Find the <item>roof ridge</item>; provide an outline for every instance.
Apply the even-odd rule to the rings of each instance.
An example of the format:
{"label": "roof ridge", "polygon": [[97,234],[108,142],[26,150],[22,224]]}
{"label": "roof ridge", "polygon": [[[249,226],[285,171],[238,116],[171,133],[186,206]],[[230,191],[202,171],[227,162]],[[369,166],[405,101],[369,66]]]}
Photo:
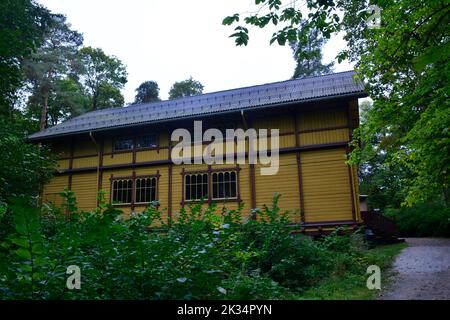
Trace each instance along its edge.
{"label": "roof ridge", "polygon": [[110,128],[162,121],[173,120],[181,118],[208,114],[228,112],[239,109],[260,108],[285,103],[303,102],[346,95],[360,96],[364,95],[364,88],[362,82],[354,79],[355,71],[349,70],[336,73],[292,79],[207,93],[199,95],[170,100],[165,100],[153,103],[144,103],[126,107],[111,108],[92,111],[70,119],[57,125],[31,135],[30,138],[36,139],[64,134],[74,134],[88,130],[104,130]]}
{"label": "roof ridge", "polygon": [[[237,90],[242,90],[254,88],[262,86],[273,85],[287,82],[296,81],[314,78],[318,78],[340,74],[345,73],[355,73],[355,70],[346,70],[348,71],[343,71],[326,74],[319,75],[315,76],[308,76],[300,78],[289,79],[266,83],[248,86],[243,87],[239,87],[228,89],[209,92],[197,95],[184,97],[180,97],[175,99],[169,99],[152,102],[142,103],[135,104],[131,103],[121,108],[138,107],[144,105],[157,105],[162,103],[166,103],[184,100],[185,99],[189,100],[193,98],[203,96],[232,91]],[[87,113],[89,113],[106,110],[119,109],[117,108],[105,108],[107,109],[96,110]]]}

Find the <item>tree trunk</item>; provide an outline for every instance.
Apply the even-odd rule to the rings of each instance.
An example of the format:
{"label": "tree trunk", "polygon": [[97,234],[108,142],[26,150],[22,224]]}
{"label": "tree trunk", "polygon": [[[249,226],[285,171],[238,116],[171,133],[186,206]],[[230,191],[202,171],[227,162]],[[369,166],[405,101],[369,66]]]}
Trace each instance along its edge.
{"label": "tree trunk", "polygon": [[43,101],[43,105],[41,113],[40,126],[40,130],[44,130],[47,126],[47,122],[48,104],[48,93],[45,93],[44,96]]}

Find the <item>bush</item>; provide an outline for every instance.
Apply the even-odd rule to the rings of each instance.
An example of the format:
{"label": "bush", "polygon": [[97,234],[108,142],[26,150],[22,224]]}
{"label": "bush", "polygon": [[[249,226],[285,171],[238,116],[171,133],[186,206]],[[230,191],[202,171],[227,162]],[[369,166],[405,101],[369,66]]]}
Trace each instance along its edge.
{"label": "bush", "polygon": [[386,209],[386,215],[394,219],[401,236],[412,236],[423,237],[427,236],[436,237],[450,237],[450,207],[444,205],[439,203],[426,203],[417,205],[411,208],[391,209]]}
{"label": "bush", "polygon": [[[203,210],[201,204],[193,205],[180,213],[171,223],[170,227],[161,220],[161,213],[153,203],[143,212],[123,220],[120,210],[105,204],[101,194],[98,208],[90,212],[82,212],[77,209],[76,200],[73,193],[67,190],[62,193],[65,202],[61,208],[46,206],[42,208],[32,208],[20,201],[6,208],[12,218],[12,229],[0,243],[0,298],[15,299],[275,299],[290,298],[318,283],[327,277],[355,267],[361,254],[359,238],[355,236],[339,236],[335,234],[316,242],[308,237],[291,234],[286,214],[280,213],[277,195],[272,205],[256,212],[257,220],[242,218],[242,206],[236,210],[217,210],[215,205]],[[81,290],[67,290],[66,285],[66,268],[72,264],[81,268]],[[70,219],[66,219],[65,213],[69,213]]]}

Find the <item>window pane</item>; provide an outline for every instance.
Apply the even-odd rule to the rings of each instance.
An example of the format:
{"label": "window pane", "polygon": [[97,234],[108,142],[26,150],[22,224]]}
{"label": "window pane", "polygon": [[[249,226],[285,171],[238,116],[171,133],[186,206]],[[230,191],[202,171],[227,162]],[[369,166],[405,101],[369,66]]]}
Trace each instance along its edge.
{"label": "window pane", "polygon": [[236,172],[233,171],[229,172],[221,172],[213,173],[212,176],[213,199],[217,199],[236,198],[237,194],[237,189]]}
{"label": "window pane", "polygon": [[218,198],[218,190],[217,179],[217,175],[215,172],[213,175],[213,192],[212,197],[214,198]]}
{"label": "window pane", "polygon": [[150,189],[151,191],[150,199],[148,200],[153,201],[157,200],[156,197],[156,188],[154,187]]}
{"label": "window pane", "polygon": [[149,135],[148,135],[137,137],[136,140],[136,148],[143,148],[156,147],[157,145],[157,136],[153,134]]}
{"label": "window pane", "polygon": [[132,182],[131,178],[126,180],[119,180],[113,181],[111,193],[112,193],[112,202],[115,203],[131,203],[132,189]]}
{"label": "window pane", "polygon": [[114,145],[114,150],[117,151],[124,150],[128,150],[133,148],[133,140],[131,139],[116,139]]}

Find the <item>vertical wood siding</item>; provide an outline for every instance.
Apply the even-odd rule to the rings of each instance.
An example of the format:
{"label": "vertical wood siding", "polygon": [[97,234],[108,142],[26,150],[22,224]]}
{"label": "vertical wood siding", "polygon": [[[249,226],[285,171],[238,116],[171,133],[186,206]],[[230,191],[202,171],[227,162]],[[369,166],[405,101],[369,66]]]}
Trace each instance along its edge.
{"label": "vertical wood siding", "polygon": [[352,204],[348,171],[348,166],[346,163],[346,151],[344,148],[306,152],[301,153],[302,167],[302,178],[305,206],[305,216],[306,222],[335,221],[347,221],[352,220]]}
{"label": "vertical wood siding", "polygon": [[[275,193],[281,194],[279,205],[282,211],[289,211],[290,220],[294,223],[301,223],[300,210],[302,197],[306,223],[333,221],[348,221],[353,219],[352,207],[354,206],[356,220],[360,221],[357,191],[358,187],[357,168],[349,168],[346,162],[347,149],[341,146],[328,149],[284,153],[280,155],[280,165],[278,174],[273,176],[262,176],[260,172],[261,165],[254,165],[254,175],[255,185],[251,183],[252,170],[250,164],[239,164],[239,189],[240,199],[244,205],[243,216],[248,215],[253,201],[256,207],[261,208],[265,205],[270,206]],[[345,107],[340,107],[300,112],[296,115],[292,112],[286,115],[252,118],[254,129],[280,129],[280,148],[290,148],[342,142],[348,142],[350,135],[349,120],[353,129],[358,125],[357,100],[348,103],[349,116]],[[93,168],[89,173],[73,172],[72,177],[72,189],[76,194],[80,209],[89,210],[96,206],[97,187],[98,179],[96,168],[100,165],[105,166],[136,164],[170,159],[169,136],[168,132],[161,132],[158,136],[159,148],[130,152],[112,152],[113,137],[98,142],[103,146],[103,159],[101,164],[97,155],[98,149],[91,140],[74,141],[72,168],[79,170],[85,168]],[[179,213],[183,199],[183,171],[207,170],[208,166],[204,164],[180,165],[171,165],[171,184],[169,184],[169,165],[160,163],[141,167],[122,169],[100,169],[100,186],[105,193],[106,201],[110,199],[110,177],[127,177],[160,173],[158,184],[158,198],[165,221],[170,208],[174,219]],[[61,200],[57,194],[67,187],[69,179],[67,174],[57,176],[42,189],[43,200],[60,204]],[[63,157],[59,162],[59,170],[69,169],[70,142],[52,146],[54,152]],[[236,201],[216,204],[218,208],[225,206],[234,210],[240,204]],[[213,169],[234,167],[235,164],[213,165]],[[127,216],[132,212],[131,207],[119,207]],[[134,212],[142,212],[146,207],[142,205],[135,205]],[[253,187],[255,196],[251,195]],[[352,187],[354,191],[353,198],[351,192]],[[297,122],[297,135],[296,131],[295,122]],[[237,123],[236,127],[242,126]]]}
{"label": "vertical wood siding", "polygon": [[73,175],[72,180],[72,191],[76,194],[79,209],[87,211],[92,209],[96,207],[97,191],[97,173],[83,173]]}

